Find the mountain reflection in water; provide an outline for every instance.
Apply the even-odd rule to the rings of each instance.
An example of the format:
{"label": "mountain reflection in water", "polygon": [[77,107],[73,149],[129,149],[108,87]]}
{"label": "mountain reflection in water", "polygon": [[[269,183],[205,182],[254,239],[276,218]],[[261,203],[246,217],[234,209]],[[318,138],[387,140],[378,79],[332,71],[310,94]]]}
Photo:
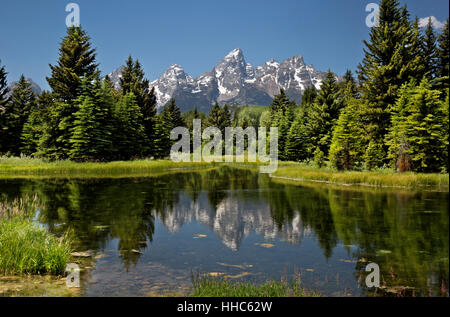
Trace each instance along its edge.
{"label": "mountain reflection in water", "polygon": [[[217,269],[217,264],[227,260],[251,262],[259,278],[280,278],[286,265],[300,269],[309,269],[316,274],[316,280],[344,279],[352,294],[369,295],[374,292],[364,286],[365,266],[369,261],[379,264],[385,288],[407,287],[414,290],[414,295],[442,295],[442,287],[448,289],[448,257],[449,251],[448,192],[336,188],[309,184],[295,185],[281,183],[267,176],[247,170],[223,167],[203,172],[171,174],[159,177],[103,179],[22,179],[0,180],[0,199],[6,201],[35,192],[43,203],[36,219],[58,235],[70,229],[75,234],[77,250],[91,250],[99,254],[115,248],[117,255],[102,259],[121,274],[144,271],[151,261],[157,260],[160,265],[186,273],[192,269],[211,271]],[[333,294],[328,285],[316,281],[311,287],[318,287],[324,294]],[[104,273],[99,266],[90,273],[95,277]],[[128,278],[123,274],[124,284]]]}

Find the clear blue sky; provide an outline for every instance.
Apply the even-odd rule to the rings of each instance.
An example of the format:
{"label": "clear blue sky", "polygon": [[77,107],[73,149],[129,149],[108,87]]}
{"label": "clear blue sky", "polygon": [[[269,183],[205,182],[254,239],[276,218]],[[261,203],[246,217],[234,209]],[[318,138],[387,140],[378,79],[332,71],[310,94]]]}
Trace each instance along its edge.
{"label": "clear blue sky", "polygon": [[[108,73],[123,64],[129,53],[141,61],[149,79],[154,80],[170,65],[176,63],[182,65],[187,73],[195,77],[209,70],[231,50],[238,47],[242,48],[247,62],[257,66],[272,58],[280,60],[299,54],[303,55],[306,63],[314,65],[317,69],[325,71],[329,68],[340,75],[348,68],[354,70],[362,58],[363,40],[368,38],[369,29],[365,24],[367,4],[376,0],[323,0],[319,1],[289,0],[191,0],[187,1],[131,0],[126,1],[104,0],[44,0],[40,1],[20,0],[2,0],[0,8],[0,58],[9,73],[8,81],[16,81],[22,72],[45,89],[49,88],[44,78],[50,73],[48,63],[54,64],[57,60],[59,43],[66,30],[65,21],[66,17],[65,6],[71,2],[79,3],[81,11],[81,25],[87,30],[98,53],[98,61],[103,74]],[[423,17],[434,16],[442,23],[448,16],[449,0],[403,0],[413,16]]]}

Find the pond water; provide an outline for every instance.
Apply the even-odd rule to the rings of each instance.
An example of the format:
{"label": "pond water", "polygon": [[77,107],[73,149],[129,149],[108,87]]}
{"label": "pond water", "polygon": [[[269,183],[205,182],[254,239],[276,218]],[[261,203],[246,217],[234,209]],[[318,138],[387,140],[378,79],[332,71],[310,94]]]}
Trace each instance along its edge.
{"label": "pond water", "polygon": [[[166,293],[188,295],[193,275],[206,274],[259,283],[269,279],[290,279],[298,273],[304,287],[332,296],[370,296],[383,295],[448,296],[449,274],[449,191],[378,190],[367,188],[339,188],[322,185],[304,184],[288,184],[252,171],[225,167],[201,172],[185,172],[156,177],[92,179],[16,179],[0,180],[0,199],[13,199],[23,195],[38,194],[43,206],[37,212],[35,220],[57,235],[71,229],[76,239],[76,251],[91,251],[92,257],[83,259],[79,296],[153,296]],[[381,289],[375,290],[366,286],[366,265],[372,262],[379,265],[381,276]]]}

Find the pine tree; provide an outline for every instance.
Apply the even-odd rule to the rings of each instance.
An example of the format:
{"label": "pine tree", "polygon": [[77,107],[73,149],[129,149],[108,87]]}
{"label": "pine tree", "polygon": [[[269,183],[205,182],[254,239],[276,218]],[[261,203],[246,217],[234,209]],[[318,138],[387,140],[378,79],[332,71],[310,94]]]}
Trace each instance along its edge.
{"label": "pine tree", "polygon": [[[449,38],[449,20],[447,19],[444,27],[441,34],[439,35],[438,40],[437,55],[436,76],[439,80],[437,87],[441,92],[445,92],[449,87],[449,61],[450,57],[449,44],[450,39]],[[445,99],[445,93],[441,93],[441,100]]]}
{"label": "pine tree", "polygon": [[32,90],[30,84],[22,74],[16,86],[12,91],[9,102],[5,104],[5,108],[2,117],[4,122],[2,131],[3,135],[2,151],[15,155],[19,155],[21,151],[20,150],[22,146],[21,137],[22,131],[25,124],[26,123],[31,112],[35,106],[35,95]]}
{"label": "pine tree", "polygon": [[315,102],[308,111],[308,120],[306,124],[312,148],[318,147],[323,154],[324,154],[327,158],[332,139],[332,131],[339,117],[341,110],[343,107],[343,102],[334,74],[329,70],[323,83]]}
{"label": "pine tree", "polygon": [[219,120],[219,124],[218,128],[221,130],[223,137],[225,134],[225,128],[227,127],[231,127],[231,113],[227,104],[226,104],[220,109]]}
{"label": "pine tree", "polygon": [[[21,143],[22,145],[20,150],[24,154],[30,156],[35,155],[38,150],[38,146],[41,134],[42,134],[42,127],[43,123],[42,118],[44,117],[45,109],[41,110],[37,107],[32,110],[25,125],[24,125],[21,137]],[[39,104],[39,98],[36,103]],[[45,94],[46,92],[42,93]]]}
{"label": "pine tree", "polygon": [[180,127],[184,127],[185,123],[182,117],[180,108],[177,106],[174,98],[172,98],[167,105],[163,108],[162,113],[162,114],[166,116],[167,120],[170,120],[171,123],[169,133],[173,128]]}
{"label": "pine tree", "polygon": [[[194,152],[193,145],[193,120],[196,119],[200,119],[201,121],[201,126],[204,126],[205,122],[206,122],[207,116],[206,114],[198,111],[196,107],[192,110],[190,110],[186,112],[182,115],[186,128],[189,130],[190,134],[190,143],[192,152]],[[203,131],[202,127],[200,127],[200,131]]]}
{"label": "pine tree", "polygon": [[360,165],[361,165],[362,159],[364,152],[363,138],[361,138],[363,131],[359,121],[358,112],[358,99],[353,99],[348,101],[347,106],[342,110],[333,133],[332,141],[329,153],[329,160],[333,166],[340,170],[350,170]]}
{"label": "pine tree", "polygon": [[294,101],[290,100],[286,95],[283,89],[280,89],[280,94],[274,96],[274,99],[269,107],[270,115],[269,122],[269,127],[278,127],[278,151],[280,160],[286,160],[289,155],[286,145],[288,135],[295,116],[295,110],[296,106]]}
{"label": "pine tree", "polygon": [[411,169],[420,172],[438,172],[447,167],[446,152],[448,149],[448,138],[445,131],[449,129],[445,125],[448,121],[448,111],[439,98],[440,92],[432,89],[431,85],[426,78],[417,86],[411,83],[402,89],[402,94],[395,106],[393,111],[392,126],[386,142],[389,146],[389,156],[396,165],[397,169],[402,170],[406,170],[401,166],[405,162],[404,157],[406,157]]}
{"label": "pine tree", "polygon": [[443,119],[442,142],[446,145],[442,153],[443,161],[446,162],[446,172],[448,173],[450,169],[449,168],[450,163],[449,160],[449,131],[450,127],[449,122],[449,89],[447,89],[446,94],[445,92],[446,98],[442,103],[442,113]]}
{"label": "pine tree", "polygon": [[96,52],[91,46],[90,39],[86,32],[80,27],[71,27],[67,29],[67,34],[62,41],[59,51],[59,59],[55,66],[50,65],[52,76],[46,78],[56,98],[71,106],[73,100],[77,98],[80,85],[83,77],[92,81],[99,75],[98,66],[96,63]]}
{"label": "pine tree", "polygon": [[6,152],[4,150],[4,144],[5,146],[7,142],[6,135],[6,118],[4,118],[4,116],[5,106],[8,100],[7,96],[8,92],[7,77],[7,73],[5,69],[5,67],[0,65],[0,120],[0,153]]}
{"label": "pine tree", "polygon": [[41,154],[56,159],[67,158],[72,145],[69,141],[74,127],[75,114],[78,110],[75,101],[80,94],[81,83],[83,78],[90,82],[92,82],[98,78],[99,74],[98,66],[95,61],[96,57],[95,49],[91,48],[90,38],[81,27],[71,27],[67,29],[67,34],[62,41],[60,46],[58,62],[55,66],[50,65],[51,71],[51,76],[47,80],[51,88],[55,100],[52,104],[51,115],[52,122],[57,123],[57,127],[52,124],[44,126],[48,128],[48,130],[43,131],[43,140],[40,142]]}
{"label": "pine tree", "polygon": [[41,157],[54,158],[53,154],[57,152],[55,147],[56,143],[56,139],[59,121],[55,111],[56,105],[56,101],[53,94],[47,91],[43,91],[36,101],[37,106],[33,112],[31,113],[22,133],[22,137],[24,152],[26,154]]}
{"label": "pine tree", "polygon": [[341,90],[340,94],[343,98],[344,106],[348,104],[349,101],[355,98],[359,98],[359,93],[358,86],[351,70],[347,70],[343,77],[344,79],[345,80],[340,83],[338,83],[338,87],[339,86]]}
{"label": "pine tree", "polygon": [[320,147],[316,147],[316,148],[313,154],[314,156],[314,162],[319,169],[325,165],[325,154],[321,151]]}
{"label": "pine tree", "polygon": [[438,172],[447,167],[446,152],[448,149],[448,139],[445,132],[449,129],[444,126],[448,121],[446,109],[442,102],[439,98],[440,92],[432,89],[431,85],[427,79],[423,79],[421,83],[417,86],[412,82],[402,88],[400,97],[393,110],[392,125],[389,133],[386,138],[386,142],[389,146],[389,158],[399,171],[409,170],[410,169],[419,172]]}
{"label": "pine tree", "polygon": [[97,160],[95,161],[107,160],[111,157],[113,144],[112,141],[113,126],[111,125],[113,101],[109,88],[105,82],[101,83],[98,79],[92,84],[88,82],[85,78],[82,82],[82,87],[83,94],[76,99],[78,111],[75,114],[75,119],[70,142],[72,145],[70,152],[70,158],[80,161]]}
{"label": "pine tree", "polygon": [[379,26],[371,28],[370,35],[370,41],[364,41],[365,47],[364,52],[365,56],[358,68],[359,79],[362,84],[362,117],[370,139],[382,140],[387,132],[390,124],[390,117],[389,108],[396,102],[398,89],[412,78],[421,79],[424,72],[424,67],[420,50],[420,39],[418,26],[410,21],[406,8],[399,8],[399,0],[382,0],[380,5],[379,20]]}
{"label": "pine tree", "polygon": [[384,149],[384,144],[381,140],[371,139],[370,139],[369,143],[366,148],[363,158],[365,165],[366,169],[371,170],[380,167],[384,167],[385,157],[386,157],[386,153]]}
{"label": "pine tree", "polygon": [[223,115],[222,109],[221,108],[217,102],[216,102],[211,109],[208,115],[207,119],[205,123],[205,128],[210,127],[216,127],[220,129],[222,125]]}
{"label": "pine tree", "polygon": [[436,36],[433,29],[432,22],[430,17],[427,24],[421,43],[422,43],[421,47],[422,51],[424,64],[425,68],[424,71],[428,79],[432,79],[436,77],[436,60],[437,56],[436,45]]}
{"label": "pine tree", "polygon": [[146,152],[146,154],[152,154],[152,145],[151,145],[154,132],[154,118],[157,112],[156,109],[157,101],[154,86],[150,91],[150,85],[149,80],[145,78],[145,75],[140,63],[138,60],[134,61],[130,55],[127,60],[120,79],[120,84],[123,96],[130,92],[132,92],[135,96],[136,102],[140,109],[143,117],[143,122],[147,138],[150,143]]}
{"label": "pine tree", "polygon": [[[186,125],[182,115],[180,109],[176,104],[175,99],[172,98],[169,103],[164,106],[161,112],[155,119],[154,147],[154,156],[157,158],[164,158],[169,156],[172,144],[176,142],[176,140],[171,140],[170,135],[172,130],[177,127],[185,127]],[[192,127],[192,122],[190,124]]]}
{"label": "pine tree", "polygon": [[159,113],[155,118],[154,125],[153,152],[154,157],[158,159],[166,158],[170,153],[170,146],[171,142],[170,137],[170,133],[167,128],[167,124],[166,117]]}
{"label": "pine tree", "polygon": [[303,107],[307,107],[305,106],[309,105],[313,104],[317,96],[317,90],[315,86],[313,85],[311,86],[306,88],[303,93],[302,97],[301,106]]}
{"label": "pine tree", "polygon": [[305,123],[304,120],[303,111],[301,111],[299,115],[295,118],[290,128],[286,138],[285,151],[285,159],[292,161],[303,161],[309,158],[309,154],[312,150],[308,149],[309,141],[309,136],[306,129],[304,127]]}
{"label": "pine tree", "polygon": [[278,116],[280,110],[282,114],[285,114],[288,110],[288,108],[291,103],[284,90],[280,88],[280,94],[274,96],[274,98],[269,108],[271,112],[271,117]]}
{"label": "pine tree", "polygon": [[5,69],[5,66],[1,66],[1,59],[0,61],[0,108],[0,114],[4,109],[4,105],[6,104],[7,100],[8,89],[7,80],[7,73]]}
{"label": "pine tree", "polygon": [[118,102],[116,103],[114,111],[114,121],[116,125],[114,133],[114,144],[117,151],[116,155],[118,159],[130,159],[136,157],[141,157],[143,154],[145,149],[145,145],[148,144],[143,123],[142,114],[133,93],[129,92],[128,94],[121,96]]}
{"label": "pine tree", "polygon": [[286,145],[287,139],[289,132],[292,123],[289,116],[283,114],[283,108],[279,108],[277,112],[272,116],[272,122],[271,127],[278,127],[278,158],[281,160],[286,160],[287,158]]}

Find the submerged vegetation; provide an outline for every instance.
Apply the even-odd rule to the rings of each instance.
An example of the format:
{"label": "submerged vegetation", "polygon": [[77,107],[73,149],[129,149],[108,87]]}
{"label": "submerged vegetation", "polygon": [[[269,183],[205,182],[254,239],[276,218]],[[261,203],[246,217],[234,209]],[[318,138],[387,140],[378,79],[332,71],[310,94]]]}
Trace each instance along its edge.
{"label": "submerged vegetation", "polygon": [[45,228],[41,227],[34,223],[32,218],[38,205],[38,200],[36,196],[27,196],[8,203],[4,202],[0,203],[0,274],[5,275],[28,274],[53,274],[58,275],[63,274],[67,263],[70,257],[71,249],[70,239],[67,234],[59,238],[52,234]]}

